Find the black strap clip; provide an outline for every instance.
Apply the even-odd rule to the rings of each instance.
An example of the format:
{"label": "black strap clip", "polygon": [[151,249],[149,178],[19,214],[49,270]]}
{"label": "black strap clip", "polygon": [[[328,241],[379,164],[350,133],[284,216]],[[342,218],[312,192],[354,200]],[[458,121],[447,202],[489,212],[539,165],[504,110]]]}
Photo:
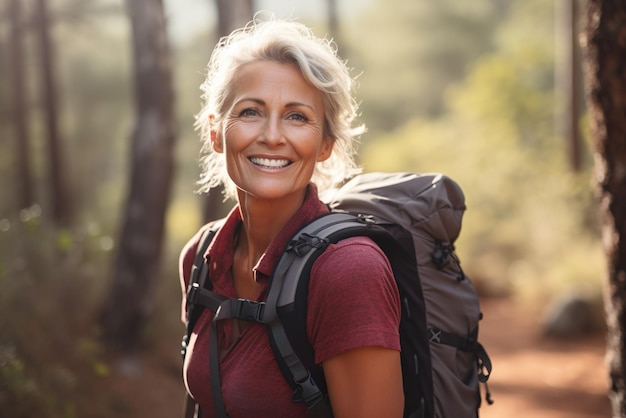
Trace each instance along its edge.
{"label": "black strap clip", "polygon": [[299,236],[297,240],[293,240],[290,244],[287,250],[293,250],[297,256],[303,256],[307,253],[312,249],[322,249],[329,245],[329,240],[325,238],[321,238],[305,233],[304,233]]}
{"label": "black strap clip", "polygon": [[200,288],[198,283],[192,283],[188,286],[187,290],[186,301],[186,309],[189,310],[190,306],[191,306],[196,303],[197,296],[199,289]]}
{"label": "black strap clip", "polygon": [[263,323],[263,314],[265,306],[265,302],[258,302],[246,299],[236,299],[236,307],[234,311],[234,317],[241,320],[258,322],[259,323]]}
{"label": "black strap clip", "polygon": [[295,385],[295,391],[292,398],[293,402],[303,402],[310,407],[314,406],[324,399],[323,395],[311,377],[310,373],[307,373],[306,378],[300,381],[294,381]]}

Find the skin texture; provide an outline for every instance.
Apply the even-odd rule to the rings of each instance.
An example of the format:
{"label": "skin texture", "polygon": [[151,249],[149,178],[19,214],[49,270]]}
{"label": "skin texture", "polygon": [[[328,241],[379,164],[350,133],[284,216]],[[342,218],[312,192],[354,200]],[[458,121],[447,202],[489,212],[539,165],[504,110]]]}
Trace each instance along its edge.
{"label": "skin texture", "polygon": [[[258,286],[254,279],[252,269],[268,246],[302,204],[306,190],[317,162],[326,160],[331,154],[334,141],[324,133],[324,109],[322,93],[306,81],[295,65],[268,61],[258,61],[244,66],[235,79],[223,119],[212,116],[211,139],[214,150],[225,155],[227,171],[236,186],[243,223],[235,249],[233,279],[238,297],[252,299],[257,296]],[[366,347],[348,351],[330,359],[323,365],[335,418],[362,417],[401,417],[403,412],[402,378],[399,351],[377,347]],[[246,325],[240,322],[237,333]]]}
{"label": "skin texture", "polygon": [[378,347],[366,347],[345,352],[326,361],[323,366],[333,411],[335,418],[359,417],[364,418],[403,417],[404,402],[400,361],[400,353],[394,350]]}

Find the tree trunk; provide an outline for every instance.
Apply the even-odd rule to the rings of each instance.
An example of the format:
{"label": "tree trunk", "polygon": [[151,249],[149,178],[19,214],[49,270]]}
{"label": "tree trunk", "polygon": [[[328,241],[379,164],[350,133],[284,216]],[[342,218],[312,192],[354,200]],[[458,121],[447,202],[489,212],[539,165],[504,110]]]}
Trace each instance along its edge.
{"label": "tree trunk", "polygon": [[582,168],[583,163],[582,158],[580,120],[583,109],[582,103],[583,99],[582,91],[580,47],[578,38],[579,34],[579,0],[556,0],[556,23],[558,36],[557,49],[562,55],[557,59],[556,71],[556,84],[559,100],[563,106],[558,113],[558,119],[557,134],[565,139],[566,143],[568,160],[572,171],[579,172]]}
{"label": "tree trunk", "polygon": [[599,211],[603,245],[607,256],[608,278],[606,283],[605,302],[608,331],[607,360],[611,385],[609,395],[615,417],[626,417],[626,351],[625,347],[626,305],[626,27],[626,3],[622,0],[589,0],[586,5],[585,50],[586,75],[588,92],[588,104],[592,133],[595,149],[595,176],[599,201]]}
{"label": "tree trunk", "polygon": [[162,247],[166,211],[169,200],[174,169],[173,146],[175,139],[174,95],[170,53],[167,37],[165,16],[162,0],[126,0],[127,8],[132,28],[135,70],[134,75],[136,110],[136,118],[132,141],[130,190],[126,203],[118,253],[115,264],[114,279],[102,312],[101,321],[104,340],[110,347],[126,351],[138,348],[142,340],[142,332],[153,311],[159,263]]}
{"label": "tree trunk", "polygon": [[58,97],[56,88],[53,46],[50,33],[50,23],[47,5],[47,0],[37,0],[35,9],[37,27],[39,38],[40,57],[41,61],[40,66],[42,81],[45,122],[48,146],[48,155],[50,190],[50,197],[52,205],[52,218],[56,225],[68,226],[72,219],[72,205],[65,171],[65,167],[62,156],[63,155],[58,126]]}
{"label": "tree trunk", "polygon": [[234,30],[242,27],[252,19],[253,15],[253,7],[252,0],[217,0],[218,20],[218,27],[219,37],[229,35]]}
{"label": "tree trunk", "polygon": [[[338,4],[337,0],[327,0],[327,7],[328,29],[330,35],[338,46],[342,46],[340,32],[339,17]],[[346,56],[345,51],[341,55]]]}
{"label": "tree trunk", "polygon": [[17,209],[21,210],[30,206],[35,202],[31,172],[31,163],[29,150],[28,111],[26,104],[27,91],[24,76],[24,66],[23,25],[21,5],[21,0],[11,0],[9,6],[11,29],[11,69],[13,98],[12,96],[13,108],[12,120],[15,131],[16,148],[15,175],[15,185],[17,201]]}

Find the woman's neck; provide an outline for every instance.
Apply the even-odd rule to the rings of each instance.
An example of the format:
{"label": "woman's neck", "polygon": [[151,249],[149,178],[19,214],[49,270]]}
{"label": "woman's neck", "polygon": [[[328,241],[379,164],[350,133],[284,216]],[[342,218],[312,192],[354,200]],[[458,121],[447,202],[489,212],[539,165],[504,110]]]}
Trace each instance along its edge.
{"label": "woman's neck", "polygon": [[254,265],[287,223],[303,204],[306,193],[306,189],[297,195],[288,196],[288,198],[277,200],[273,200],[257,199],[246,194],[242,194],[239,199],[239,208],[243,224],[239,234],[238,247],[243,244],[241,249],[245,250],[248,260]]}

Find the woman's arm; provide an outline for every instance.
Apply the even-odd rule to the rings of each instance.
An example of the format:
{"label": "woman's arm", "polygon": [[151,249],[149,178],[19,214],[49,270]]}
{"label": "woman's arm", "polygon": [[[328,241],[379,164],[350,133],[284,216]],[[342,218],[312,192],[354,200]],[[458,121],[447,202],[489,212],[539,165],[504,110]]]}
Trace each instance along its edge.
{"label": "woman's arm", "polygon": [[323,366],[330,399],[335,418],[402,418],[404,402],[399,340],[400,306],[399,293],[389,262],[380,249],[366,237],[353,237],[330,245],[314,264],[309,288],[308,323],[307,331],[315,350],[315,361]]}
{"label": "woman's arm", "polygon": [[379,347],[363,347],[345,352],[331,358],[323,363],[323,367],[333,412],[335,418],[382,418],[399,418],[403,417],[404,400],[400,354],[397,350]]}

